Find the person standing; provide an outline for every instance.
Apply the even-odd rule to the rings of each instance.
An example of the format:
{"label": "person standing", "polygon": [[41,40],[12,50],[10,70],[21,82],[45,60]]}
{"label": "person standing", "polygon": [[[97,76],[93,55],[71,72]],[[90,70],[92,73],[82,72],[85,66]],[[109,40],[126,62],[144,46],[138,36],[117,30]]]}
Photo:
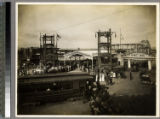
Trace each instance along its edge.
{"label": "person standing", "polygon": [[132,80],[132,73],[131,70],[129,76],[130,74],[130,80]]}

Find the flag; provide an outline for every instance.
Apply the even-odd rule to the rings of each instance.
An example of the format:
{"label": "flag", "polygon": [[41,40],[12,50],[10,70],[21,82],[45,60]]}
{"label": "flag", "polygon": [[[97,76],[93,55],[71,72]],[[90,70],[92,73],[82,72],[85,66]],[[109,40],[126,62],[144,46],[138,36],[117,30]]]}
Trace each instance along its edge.
{"label": "flag", "polygon": [[58,33],[57,35],[57,39],[60,39],[61,37]]}

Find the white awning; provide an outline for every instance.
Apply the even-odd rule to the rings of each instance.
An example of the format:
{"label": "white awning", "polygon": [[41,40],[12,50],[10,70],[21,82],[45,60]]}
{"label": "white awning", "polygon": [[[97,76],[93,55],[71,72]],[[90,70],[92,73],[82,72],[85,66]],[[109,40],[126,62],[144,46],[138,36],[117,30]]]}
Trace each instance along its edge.
{"label": "white awning", "polygon": [[83,53],[78,51],[73,51],[75,52],[71,52],[64,55],[64,58],[67,59],[74,57],[80,57],[84,59],[92,59],[92,56],[88,54]]}

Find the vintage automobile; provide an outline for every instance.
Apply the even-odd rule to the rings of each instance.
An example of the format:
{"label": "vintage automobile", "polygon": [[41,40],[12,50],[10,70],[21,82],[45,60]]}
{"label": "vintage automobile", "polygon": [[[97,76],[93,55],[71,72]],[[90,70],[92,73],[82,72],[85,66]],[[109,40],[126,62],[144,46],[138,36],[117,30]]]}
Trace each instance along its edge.
{"label": "vintage automobile", "polygon": [[140,75],[141,80],[142,84],[151,84],[152,83],[148,72],[141,72]]}

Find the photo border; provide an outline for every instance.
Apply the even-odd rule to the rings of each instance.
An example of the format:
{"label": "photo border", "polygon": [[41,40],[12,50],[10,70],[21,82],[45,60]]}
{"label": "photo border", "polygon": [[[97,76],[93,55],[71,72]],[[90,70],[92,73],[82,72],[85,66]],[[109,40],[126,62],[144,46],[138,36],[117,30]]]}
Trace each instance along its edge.
{"label": "photo border", "polygon": [[[44,117],[47,118],[89,118],[87,117],[96,118],[134,118],[153,118],[158,117],[160,113],[159,111],[159,107],[158,105],[156,109],[156,116],[117,116],[119,115],[113,116],[87,116],[80,115],[76,116],[68,116],[47,115],[41,116],[43,115],[27,116],[21,116],[16,114],[17,110],[16,101],[17,93],[16,95],[17,89],[16,81],[17,79],[17,64],[16,59],[17,61],[17,56],[18,32],[18,19],[17,8],[17,4],[38,4],[36,3],[45,4],[84,4],[82,5],[91,4],[89,5],[96,4],[97,6],[97,2],[99,4],[105,4],[109,5],[114,4],[124,5],[125,4],[129,5],[129,4],[133,5],[133,4],[138,5],[136,4],[142,5],[146,4],[147,5],[152,5],[152,3],[156,5],[157,6],[157,10],[156,17],[157,15],[156,22],[156,40],[157,48],[156,46],[157,52],[156,61],[158,68],[157,66],[156,73],[156,78],[157,82],[156,83],[157,87],[156,88],[156,99],[159,106],[159,93],[158,92],[160,91],[159,86],[159,77],[159,2],[156,1],[158,0],[153,0],[153,2],[144,1],[144,0],[140,2],[132,1],[119,1],[121,2],[114,1],[110,2],[112,1],[91,1],[87,2],[81,1],[74,2],[76,1],[68,1],[70,2],[61,1],[59,2],[51,0],[41,0],[43,1],[37,0],[36,1],[30,0],[14,0],[14,4],[12,4],[12,30],[14,33],[12,32],[12,37],[11,56],[11,61],[13,61],[11,65],[11,77],[14,79],[11,79],[11,117],[18,118],[40,118],[44,119]],[[128,4],[126,3],[130,3]],[[158,101],[157,99],[158,97]],[[16,107],[16,111],[15,109]]]}

